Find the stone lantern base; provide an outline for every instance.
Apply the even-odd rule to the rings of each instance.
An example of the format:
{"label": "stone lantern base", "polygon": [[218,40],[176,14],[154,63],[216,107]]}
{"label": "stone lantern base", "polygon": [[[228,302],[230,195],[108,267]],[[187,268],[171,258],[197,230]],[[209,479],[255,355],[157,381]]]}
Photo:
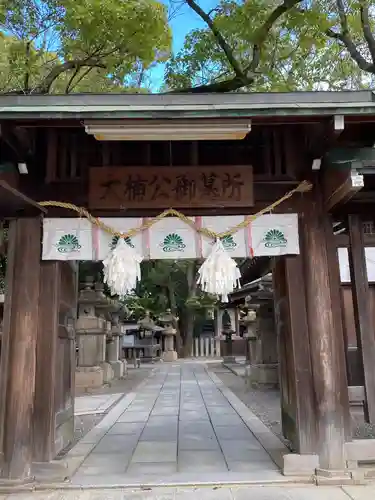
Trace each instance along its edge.
{"label": "stone lantern base", "polygon": [[260,386],[266,386],[276,388],[279,386],[279,382],[278,363],[273,363],[271,364],[259,364],[247,365],[245,375],[246,381],[249,385]]}
{"label": "stone lantern base", "polygon": [[120,360],[116,361],[109,361],[109,363],[112,368],[114,374],[114,378],[118,379],[119,378],[123,378],[126,374],[126,365]]}
{"label": "stone lantern base", "polygon": [[236,364],[236,357],[232,355],[228,355],[230,356],[223,356],[223,364]]}
{"label": "stone lantern base", "polygon": [[178,359],[178,355],[176,351],[174,350],[172,351],[164,351],[162,355],[162,360],[165,362],[172,362],[177,360]]}
{"label": "stone lantern base", "polygon": [[99,366],[94,366],[90,367],[77,367],[75,375],[75,385],[76,389],[81,390],[87,391],[89,389],[93,389],[102,387],[104,383],[104,373],[103,369]]}
{"label": "stone lantern base", "polygon": [[103,376],[104,384],[106,384],[110,382],[114,379],[114,372],[112,367],[110,363],[108,362],[102,362],[101,365],[100,365],[103,371]]}

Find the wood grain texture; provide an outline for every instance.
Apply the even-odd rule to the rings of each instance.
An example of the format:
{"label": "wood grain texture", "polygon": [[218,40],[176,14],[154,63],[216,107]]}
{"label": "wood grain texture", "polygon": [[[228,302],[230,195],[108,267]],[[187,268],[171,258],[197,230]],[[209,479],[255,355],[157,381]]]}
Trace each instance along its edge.
{"label": "wood grain texture", "polygon": [[147,208],[148,209],[156,208],[215,207],[250,207],[254,205],[252,168],[248,166],[230,166],[194,167],[190,166],[178,167],[158,167],[92,167],[89,172],[89,205],[91,209]]}
{"label": "wood grain texture", "polygon": [[366,266],[365,251],[362,220],[358,215],[351,215],[348,217],[349,239],[349,247],[348,251],[352,288],[354,319],[357,342],[357,347],[361,354],[363,365],[364,383],[366,396],[365,413],[366,420],[371,423],[375,423],[375,372],[374,368],[375,352],[375,345],[374,324],[372,304],[372,298],[368,282]]}
{"label": "wood grain texture", "polygon": [[[310,343],[316,409],[317,433],[317,452],[320,457],[320,466],[324,469],[342,469],[344,465],[344,445],[346,438],[346,427],[349,411],[348,392],[344,356],[344,344],[343,335],[338,323],[341,319],[335,311],[340,307],[339,290],[334,289],[339,287],[339,282],[330,278],[331,268],[330,248],[334,248],[334,239],[332,227],[328,216],[323,207],[322,194],[318,179],[314,178],[315,188],[304,196],[304,203],[301,224],[303,242],[302,251],[306,284],[307,315]],[[332,246],[327,240],[332,239]]]}
{"label": "wood grain texture", "polygon": [[24,479],[30,476],[32,459],[33,408],[34,402],[36,359],[36,349],[38,326],[39,283],[41,244],[41,222],[39,218],[24,218],[12,222],[11,239],[15,239],[14,252],[9,271],[13,283],[7,294],[5,336],[9,334],[9,342],[7,368],[7,383],[4,425],[4,466],[2,472],[3,476],[10,479]]}

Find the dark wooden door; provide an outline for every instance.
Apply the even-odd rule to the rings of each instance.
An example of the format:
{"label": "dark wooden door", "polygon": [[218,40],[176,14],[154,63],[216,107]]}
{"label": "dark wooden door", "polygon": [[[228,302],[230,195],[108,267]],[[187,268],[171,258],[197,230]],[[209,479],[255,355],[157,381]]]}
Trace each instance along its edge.
{"label": "dark wooden door", "polygon": [[75,360],[75,325],[77,313],[77,288],[75,267],[71,263],[63,262],[60,267],[60,289],[58,309],[57,348],[56,354],[55,375],[55,403],[56,435],[55,437],[56,453],[69,444],[74,432],[74,390]]}
{"label": "dark wooden door", "polygon": [[76,265],[68,262],[44,261],[41,266],[40,287],[41,291],[39,303],[39,321],[36,364],[36,378],[34,408],[34,460],[41,462],[52,460],[73,439],[74,429],[74,393],[75,353],[75,323],[77,311],[77,272]]}

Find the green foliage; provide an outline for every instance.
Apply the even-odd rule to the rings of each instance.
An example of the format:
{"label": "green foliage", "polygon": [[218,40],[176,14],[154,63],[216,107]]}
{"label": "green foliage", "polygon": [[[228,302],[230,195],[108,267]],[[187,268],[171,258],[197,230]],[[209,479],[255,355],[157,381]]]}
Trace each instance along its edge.
{"label": "green foliage", "polygon": [[132,312],[135,318],[142,317],[147,309],[155,318],[170,307],[177,316],[182,317],[190,312],[195,315],[201,315],[205,316],[207,310],[212,308],[217,301],[216,298],[209,295],[196,289],[195,284],[196,279],[195,272],[192,273],[193,279],[189,284],[189,269],[192,265],[196,270],[196,263],[188,260],[180,260],[176,261],[168,260],[153,261],[155,262],[146,261],[141,264],[142,268],[142,279],[137,288],[134,294],[127,297],[124,302],[127,309]]}
{"label": "green foliage", "polygon": [[142,86],[146,70],[156,62],[165,60],[169,54],[171,38],[165,5],[155,0],[9,0],[5,9],[0,10],[0,64],[1,70],[0,91],[42,92],[55,92],[88,91],[94,92],[111,91],[123,91],[125,87],[138,88]]}
{"label": "green foliage", "polygon": [[[272,0],[219,0],[216,9],[211,12],[210,17],[214,27],[219,31],[229,48],[231,54],[248,80],[248,85],[242,86],[241,82],[233,89],[264,91],[280,91],[342,89],[355,89],[371,86],[373,74],[364,73],[348,51],[346,46],[331,34],[343,31],[336,0],[308,0],[297,2],[295,6],[276,19],[268,32],[268,19],[277,6],[283,3]],[[232,63],[225,53],[211,27],[192,30],[186,37],[183,48],[167,62],[165,76],[166,88],[177,90],[226,81],[235,77],[236,73]],[[361,24],[360,9],[361,1],[351,1],[347,11],[348,26],[353,42],[363,56],[370,62]],[[258,65],[254,63],[255,46],[260,46],[260,57]],[[370,10],[370,26],[374,29],[374,12]],[[253,64],[255,72],[247,72]]]}

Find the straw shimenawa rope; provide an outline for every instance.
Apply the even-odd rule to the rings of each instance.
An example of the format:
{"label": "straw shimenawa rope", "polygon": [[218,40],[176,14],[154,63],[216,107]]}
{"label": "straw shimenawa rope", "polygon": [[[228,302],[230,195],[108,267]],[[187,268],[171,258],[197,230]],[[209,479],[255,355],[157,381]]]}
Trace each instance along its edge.
{"label": "straw shimenawa rope", "polygon": [[244,228],[255,219],[271,211],[279,205],[291,197],[296,193],[303,193],[312,190],[312,184],[307,181],[303,181],[298,186],[270,205],[261,210],[255,214],[247,216],[243,221],[226,231],[221,233],[217,233],[207,228],[199,227],[188,217],[182,213],[176,210],[171,208],[164,211],[157,216],[147,220],[139,227],[130,229],[126,233],[122,233],[109,226],[88,212],[85,208],[76,206],[74,204],[56,201],[47,201],[39,202],[39,205],[46,207],[59,207],[74,211],[81,217],[86,217],[90,222],[109,234],[122,238],[131,237],[149,228],[159,221],[168,216],[175,216],[197,231],[215,240],[223,238],[234,234],[238,231]]}

